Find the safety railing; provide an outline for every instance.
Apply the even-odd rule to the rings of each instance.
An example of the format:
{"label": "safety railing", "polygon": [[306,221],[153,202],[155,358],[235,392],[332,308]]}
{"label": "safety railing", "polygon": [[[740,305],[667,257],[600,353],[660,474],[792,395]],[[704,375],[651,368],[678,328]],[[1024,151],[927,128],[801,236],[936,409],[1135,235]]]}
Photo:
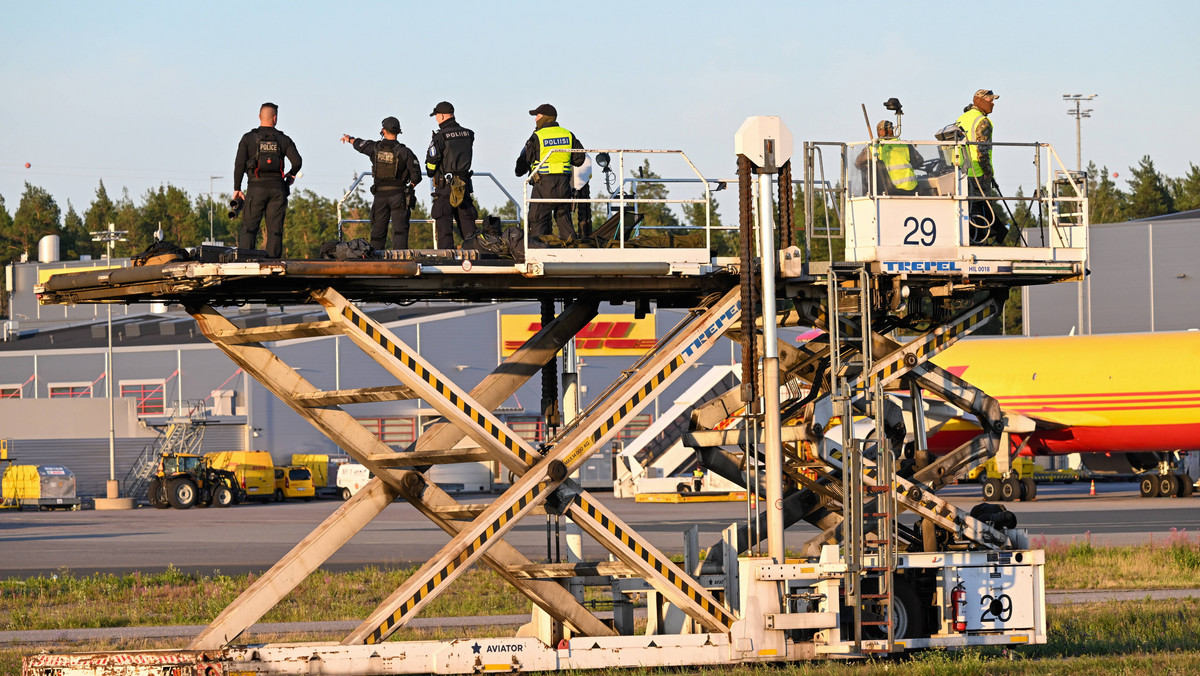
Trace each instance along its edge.
{"label": "safety railing", "polygon": [[[350,186],[339,200],[336,208],[338,219],[337,229],[338,241],[343,240],[343,225],[354,223],[369,223],[371,219],[349,219],[343,218],[343,207],[345,203],[357,190],[364,179],[374,174],[370,170],[358,174]],[[519,217],[515,220],[501,220],[506,224],[515,224],[521,222],[522,206],[515,198],[491,172],[472,172],[472,179],[479,178],[487,178],[500,190],[514,207]],[[430,224],[431,242],[436,242],[436,227],[434,219],[417,219],[410,220],[410,224]],[[481,224],[483,219],[476,219],[475,224]]]}
{"label": "safety railing", "polygon": [[[1067,170],[1054,148],[1047,143],[974,143],[962,141],[918,141],[885,139],[859,143],[813,142],[805,143],[805,185],[817,188],[816,173],[824,179],[823,150],[832,149],[840,161],[833,215],[841,226],[874,229],[874,234],[826,228],[825,237],[847,236],[847,255],[851,246],[872,248],[899,245],[942,246],[953,240],[957,246],[979,246],[986,238],[978,230],[989,230],[998,225],[1020,233],[1015,246],[1030,247],[1026,235],[1036,226],[1039,236],[1033,246],[1087,251],[1087,182],[1084,174]],[[1028,186],[1029,193],[1004,194],[994,180],[985,185],[983,176],[972,176],[972,147],[986,147],[998,178],[1008,185]],[[814,234],[815,190],[806,188],[806,233],[811,240]],[[942,238],[944,217],[953,212],[955,239]],[[1033,166],[1025,182],[1013,178],[1017,167]],[[1017,153],[1031,155],[1029,163],[1011,161]],[[1002,238],[994,234],[992,245],[1003,246]],[[832,214],[826,204],[826,219]]]}
{"label": "safety railing", "polygon": [[[712,247],[711,208],[712,183],[703,176],[682,150],[635,149],[556,149],[556,153],[593,153],[606,176],[611,173],[612,156],[616,157],[616,176],[624,177],[626,155],[658,154],[680,156],[695,175],[694,181],[704,185],[704,196],[697,198],[640,198],[625,191],[625,180],[619,182],[616,192],[606,197],[578,198],[535,198],[530,196],[530,190],[539,170],[554,154],[549,153],[530,169],[529,174],[523,182],[524,223],[525,251],[530,252],[529,205],[541,203],[564,204],[602,204],[616,207],[618,216],[617,239],[617,248],[624,249],[626,242],[626,217],[632,213],[636,215],[637,204],[705,204],[704,217],[705,251]],[[696,226],[679,226],[679,229],[695,230]],[[630,213],[629,206],[636,210]],[[665,229],[655,225],[654,229]]]}

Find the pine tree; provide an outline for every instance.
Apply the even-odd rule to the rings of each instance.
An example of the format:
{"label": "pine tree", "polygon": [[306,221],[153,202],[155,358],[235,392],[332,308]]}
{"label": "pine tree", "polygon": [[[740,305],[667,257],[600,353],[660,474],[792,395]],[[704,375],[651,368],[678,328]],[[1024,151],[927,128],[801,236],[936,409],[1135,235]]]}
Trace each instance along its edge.
{"label": "pine tree", "polygon": [[1097,171],[1094,162],[1090,162],[1087,171],[1089,184],[1088,188],[1089,206],[1089,222],[1093,224],[1100,223],[1113,223],[1128,220],[1123,216],[1126,198],[1111,179],[1107,166]]}
{"label": "pine tree", "polygon": [[[723,224],[718,209],[718,205],[710,190],[707,211],[707,223],[711,233],[711,250],[718,256],[733,256],[737,254],[738,237],[736,231],[719,229]],[[704,201],[683,204],[684,223],[696,232],[703,233],[706,223],[706,209]],[[704,198],[702,193],[698,198]]]}
{"label": "pine tree", "polygon": [[[645,216],[640,226],[641,230],[678,227],[680,222],[676,215],[671,211],[669,203],[639,203],[636,210]],[[669,195],[668,189],[664,184],[651,181],[637,183],[637,198],[660,200],[667,199]],[[639,179],[658,179],[662,177],[651,170],[647,158],[632,176]],[[668,230],[660,234],[665,234],[672,231]]]}
{"label": "pine tree", "polygon": [[1163,176],[1157,172],[1150,157],[1146,154],[1136,167],[1129,168],[1133,177],[1128,181],[1130,189],[1126,204],[1125,217],[1131,220],[1146,218],[1175,212],[1173,201]]}
{"label": "pine tree", "polygon": [[11,237],[8,243],[9,249],[2,253],[5,260],[11,260],[29,251],[32,257],[36,257],[37,244],[41,237],[50,234],[59,234],[61,218],[61,211],[51,195],[44,189],[27,183],[10,230]]}
{"label": "pine tree", "polygon": [[1170,180],[1171,192],[1175,208],[1179,211],[1186,211],[1200,209],[1200,168],[1189,162],[1189,171],[1184,177]]}

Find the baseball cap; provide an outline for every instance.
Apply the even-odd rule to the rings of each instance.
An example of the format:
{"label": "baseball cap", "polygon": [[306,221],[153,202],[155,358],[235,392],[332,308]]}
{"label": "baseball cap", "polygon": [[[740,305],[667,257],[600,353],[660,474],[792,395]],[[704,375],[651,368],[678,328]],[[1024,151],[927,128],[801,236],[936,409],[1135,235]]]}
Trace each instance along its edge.
{"label": "baseball cap", "polygon": [[992,90],[988,89],[979,89],[974,93],[974,98],[987,98],[991,100],[995,100],[999,98]]}
{"label": "baseball cap", "polygon": [[388,132],[397,134],[401,133],[401,129],[399,121],[396,117],[389,116],[382,119],[382,128]]}
{"label": "baseball cap", "polygon": [[452,104],[446,101],[442,101],[437,104],[430,115],[431,117],[440,114],[454,114],[454,108]]}
{"label": "baseball cap", "polygon": [[557,112],[555,107],[548,103],[545,103],[540,105],[536,108],[529,111],[529,115],[538,115],[557,116]]}
{"label": "baseball cap", "polygon": [[888,120],[882,120],[877,123],[876,131],[877,135],[881,136],[885,134],[885,133],[894,132],[894,126],[892,122]]}

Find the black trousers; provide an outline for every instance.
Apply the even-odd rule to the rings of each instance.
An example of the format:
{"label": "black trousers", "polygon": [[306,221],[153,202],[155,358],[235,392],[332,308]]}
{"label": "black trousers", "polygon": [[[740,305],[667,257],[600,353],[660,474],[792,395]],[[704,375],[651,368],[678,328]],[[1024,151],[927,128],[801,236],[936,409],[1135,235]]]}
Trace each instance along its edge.
{"label": "black trousers", "polygon": [[478,213],[471,198],[472,196],[471,184],[468,179],[467,187],[463,200],[458,207],[451,207],[450,202],[450,185],[436,187],[433,194],[430,216],[435,221],[436,249],[455,249],[454,226],[456,222],[461,236],[465,240],[475,235],[477,230],[475,223]]}
{"label": "black trousers", "polygon": [[410,225],[410,211],[407,203],[406,192],[402,189],[383,190],[377,189],[371,211],[371,231],[370,242],[372,247],[378,250],[385,249],[389,219],[393,227],[392,249],[407,249]]}
{"label": "black trousers", "polygon": [[[583,237],[590,237],[592,234],[592,203],[575,203],[577,231]],[[586,184],[581,188],[572,192],[575,199],[590,199],[590,184]]]}
{"label": "black trousers", "polygon": [[281,258],[283,251],[283,232],[289,192],[286,186],[251,186],[246,189],[242,226],[238,239],[238,248],[255,250],[261,223],[265,220],[265,242],[263,248],[270,258]]}
{"label": "black trousers", "polygon": [[[542,202],[529,204],[529,233],[530,237],[550,234],[552,220],[557,228],[558,236],[564,240],[573,238],[575,232],[571,223],[572,203],[562,203]],[[574,192],[571,184],[572,176],[568,174],[543,174],[533,188],[531,194],[532,198],[571,199]]]}

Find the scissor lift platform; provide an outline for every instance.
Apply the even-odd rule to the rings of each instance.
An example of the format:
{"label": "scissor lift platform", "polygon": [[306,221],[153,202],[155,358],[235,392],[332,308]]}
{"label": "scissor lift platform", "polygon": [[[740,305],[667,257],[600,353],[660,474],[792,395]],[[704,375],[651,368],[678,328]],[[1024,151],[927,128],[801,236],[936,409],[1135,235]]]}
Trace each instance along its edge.
{"label": "scissor lift platform", "polygon": [[[179,303],[196,319],[202,333],[244,370],[376,476],[232,603],[183,650],[27,657],[23,673],[32,676],[100,674],[466,673],[644,666],[694,666],[858,656],[915,648],[1026,644],[1045,641],[1042,553],[1025,549],[1023,535],[969,516],[932,494],[955,473],[997,451],[1010,424],[991,398],[928,362],[934,355],[997,316],[996,295],[1009,287],[1079,278],[1084,262],[1030,254],[1022,265],[971,271],[950,266],[895,271],[876,261],[811,264],[800,249],[786,248],[762,279],[765,297],[794,304],[787,320],[826,328],[829,333],[775,362],[787,386],[806,378],[814,394],[784,399],[783,458],[790,491],[753,521],[777,519],[769,510],[790,510],[824,529],[812,542],[818,553],[800,558],[740,556],[766,536],[731,528],[703,562],[691,546],[683,564],[675,563],[569,476],[731,330],[754,344],[756,326],[776,323],[775,306],[765,315],[746,306],[753,258],[712,260],[686,275],[644,253],[631,260],[619,250],[563,265],[480,259],[464,253],[428,252],[405,260],[192,262],[56,275],[37,288],[42,303]],[[451,538],[339,643],[236,646],[237,638],[399,496]],[[560,432],[536,448],[507,427],[491,412],[556,355],[594,316],[603,301],[692,310]],[[356,305],[362,302],[406,303],[420,299],[474,302],[557,300],[563,310],[468,393]],[[534,605],[534,621],[522,637],[393,643],[387,640],[473,564],[488,566]],[[901,381],[941,396],[976,414],[986,426],[978,439],[900,479],[883,439],[894,432],[895,405],[883,393]],[[275,343],[321,335],[343,336],[379,366],[386,382],[372,387],[323,391],[283,359]],[[609,554],[607,561],[534,562],[504,539],[520,520],[536,514],[565,515]],[[408,448],[391,448],[346,410],[355,403],[421,399],[443,416]],[[494,460],[512,473],[512,485],[488,504],[460,504],[427,477],[429,465]],[[734,448],[733,475],[761,505],[756,431],[766,429],[761,416],[748,431],[713,427],[703,445]],[[218,308],[254,302],[321,305],[328,318],[282,326],[240,328]],[[905,508],[948,536],[949,548],[898,553],[895,517]],[[938,306],[914,340],[902,346],[889,337],[889,318],[906,298],[923,298]],[[907,635],[895,625],[906,600],[892,584],[907,575],[922,579],[921,630]],[[830,430],[863,415],[875,418],[873,450],[845,431],[839,444]],[[602,620],[584,600],[583,587],[607,587],[614,601],[614,620]],[[645,595],[650,625],[635,626],[628,596]],[[817,479],[798,471],[805,462],[821,466]],[[743,252],[753,228],[743,209]],[[864,606],[887,609],[874,619]],[[757,226],[769,236],[769,216]]]}

